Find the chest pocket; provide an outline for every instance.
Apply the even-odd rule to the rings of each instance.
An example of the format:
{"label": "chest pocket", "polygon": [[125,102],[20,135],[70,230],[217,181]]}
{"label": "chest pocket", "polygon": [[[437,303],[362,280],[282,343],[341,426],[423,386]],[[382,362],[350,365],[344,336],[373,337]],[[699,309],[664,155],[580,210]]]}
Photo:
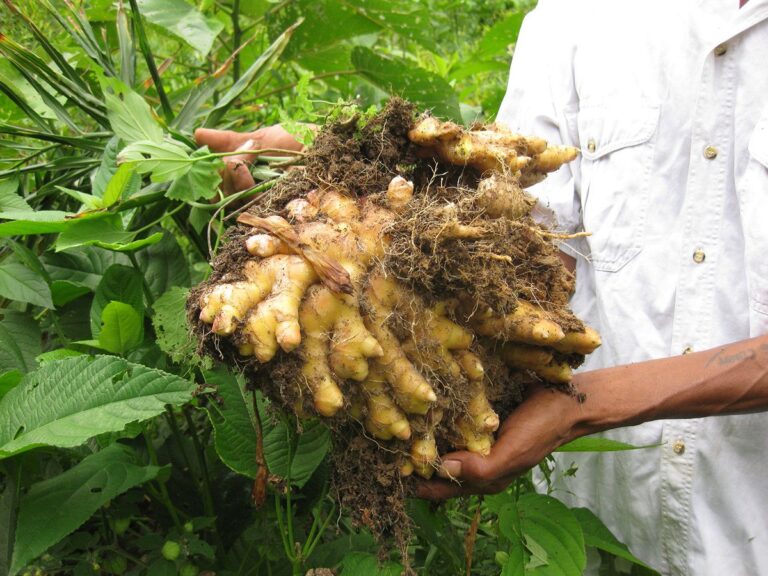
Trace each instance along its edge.
{"label": "chest pocket", "polygon": [[742,200],[742,216],[745,228],[746,260],[748,275],[748,286],[751,308],[751,329],[752,335],[768,333],[768,111],[765,111],[752,133],[749,143],[749,158],[744,180],[744,187],[740,192]]}
{"label": "chest pocket", "polygon": [[617,107],[612,103],[596,105],[582,105],[578,114],[579,139],[582,154],[581,171],[581,198],[584,229],[591,234],[588,239],[594,269],[609,272],[617,272],[642,250],[648,208],[650,171],[653,163],[656,131],[659,119],[660,107],[646,103]]}

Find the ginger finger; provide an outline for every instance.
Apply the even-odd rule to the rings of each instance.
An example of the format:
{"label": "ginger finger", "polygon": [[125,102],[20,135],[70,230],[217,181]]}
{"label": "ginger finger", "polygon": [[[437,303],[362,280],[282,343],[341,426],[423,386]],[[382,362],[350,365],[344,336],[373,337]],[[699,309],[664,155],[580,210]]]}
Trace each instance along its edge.
{"label": "ginger finger", "polygon": [[473,353],[466,350],[452,352],[463,371],[469,381],[469,399],[466,414],[475,430],[481,432],[492,432],[498,429],[500,422],[499,417],[493,409],[488,399],[484,383],[484,371],[480,359]]}
{"label": "ginger finger", "polygon": [[433,475],[439,457],[434,436],[431,430],[422,435],[412,443],[410,453],[411,460],[415,472],[422,477],[428,479]]}
{"label": "ginger finger", "polygon": [[315,408],[322,416],[330,417],[336,414],[342,407],[344,403],[343,394],[331,376],[331,371],[327,358],[327,345],[323,336],[314,332],[308,332],[304,338],[301,351],[303,362],[301,372],[304,377],[312,395]]}
{"label": "ginger finger", "polygon": [[549,319],[544,311],[525,301],[519,300],[516,309],[511,313],[501,317],[495,316],[474,319],[471,324],[478,334],[512,341],[538,345],[550,345],[563,339],[565,334],[561,327],[553,321]]}
{"label": "ginger finger", "polygon": [[396,437],[402,440],[407,440],[411,435],[411,427],[405,415],[393,401],[390,397],[390,391],[380,367],[373,367],[370,371],[367,378],[361,385],[361,390],[366,398],[368,410],[365,422],[366,429],[376,438],[386,440]]}
{"label": "ginger finger", "polygon": [[549,146],[542,152],[534,157],[528,168],[533,172],[552,172],[558,169],[564,164],[574,160],[578,155],[579,151],[577,148],[568,146]]}
{"label": "ginger finger", "polygon": [[335,294],[324,286],[316,286],[309,290],[300,310],[300,323],[307,335],[324,341],[325,353],[328,357],[329,367],[338,378],[362,381],[366,379],[369,370],[368,359],[383,356],[383,350],[376,340],[366,328],[357,310],[342,297]]}
{"label": "ginger finger", "polygon": [[518,368],[531,369],[548,365],[553,361],[553,352],[548,349],[530,345],[508,342],[503,345],[501,349],[501,357],[507,365]]}
{"label": "ginger finger", "polygon": [[575,353],[587,355],[591,353],[601,345],[601,338],[598,332],[590,327],[585,327],[584,332],[569,332],[565,334],[564,338],[557,342],[552,344],[553,349],[566,354],[571,353]]}
{"label": "ginger finger", "polygon": [[257,234],[246,238],[246,249],[250,254],[264,258],[272,256],[276,254],[294,254],[293,250],[287,245],[279,239],[268,234]]}

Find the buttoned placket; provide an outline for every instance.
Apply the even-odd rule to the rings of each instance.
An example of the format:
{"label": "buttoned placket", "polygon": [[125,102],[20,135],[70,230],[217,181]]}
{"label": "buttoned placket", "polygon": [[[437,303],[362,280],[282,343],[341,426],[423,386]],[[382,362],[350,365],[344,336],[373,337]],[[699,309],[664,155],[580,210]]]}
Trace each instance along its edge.
{"label": "buttoned placket", "polygon": [[[684,242],[680,259],[680,273],[676,289],[675,318],[673,326],[672,353],[684,353],[709,347],[714,300],[717,263],[721,249],[720,238],[728,164],[731,160],[730,135],[732,131],[735,81],[734,48],[730,42],[719,44],[710,51],[703,64],[698,100],[692,116],[690,157],[685,199],[683,209]],[[696,450],[697,429],[701,419],[666,421],[662,432],[663,449],[661,473],[663,546],[670,575],[689,575],[690,512]]]}

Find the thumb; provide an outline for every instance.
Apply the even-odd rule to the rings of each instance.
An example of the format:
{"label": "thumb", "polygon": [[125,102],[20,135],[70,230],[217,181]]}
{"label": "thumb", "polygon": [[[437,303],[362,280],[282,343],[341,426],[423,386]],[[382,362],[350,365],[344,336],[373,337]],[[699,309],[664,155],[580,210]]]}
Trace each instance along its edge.
{"label": "thumb", "polygon": [[505,475],[503,471],[503,462],[499,462],[500,458],[492,450],[488,457],[467,451],[454,452],[445,455],[437,472],[438,477],[450,480],[455,480],[472,484],[479,485],[494,481]]}

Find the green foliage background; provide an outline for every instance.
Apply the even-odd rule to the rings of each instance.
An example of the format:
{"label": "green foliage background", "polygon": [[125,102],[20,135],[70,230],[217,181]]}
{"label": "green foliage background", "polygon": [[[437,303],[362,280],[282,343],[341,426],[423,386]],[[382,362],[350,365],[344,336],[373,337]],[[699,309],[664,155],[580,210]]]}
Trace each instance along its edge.
{"label": "green foliage background", "polygon": [[[342,101],[366,109],[397,93],[440,115],[465,123],[492,119],[504,93],[508,65],[523,15],[536,2],[529,0],[198,0],[3,0],[0,11],[0,574],[173,574],[302,574],[312,567],[331,568],[344,575],[399,574],[406,563],[418,574],[579,574],[584,565],[586,545],[623,559],[636,571],[648,571],[589,511],[570,510],[551,497],[535,494],[524,477],[506,493],[486,499],[470,498],[435,509],[423,502],[412,502],[415,537],[405,559],[354,526],[328,495],[326,454],[332,440],[321,422],[304,423],[300,434],[294,421],[274,411],[236,375],[197,356],[182,319],[187,289],[206,277],[233,202],[252,197],[269,187],[279,174],[268,156],[254,170],[258,187],[225,199],[218,189],[221,155],[195,147],[191,131],[200,126],[246,130],[280,121],[292,128],[305,120],[320,121]],[[261,509],[255,508],[251,492],[263,464],[278,478]],[[262,431],[265,463],[256,459],[259,427]],[[616,449],[592,443],[590,449]]]}

